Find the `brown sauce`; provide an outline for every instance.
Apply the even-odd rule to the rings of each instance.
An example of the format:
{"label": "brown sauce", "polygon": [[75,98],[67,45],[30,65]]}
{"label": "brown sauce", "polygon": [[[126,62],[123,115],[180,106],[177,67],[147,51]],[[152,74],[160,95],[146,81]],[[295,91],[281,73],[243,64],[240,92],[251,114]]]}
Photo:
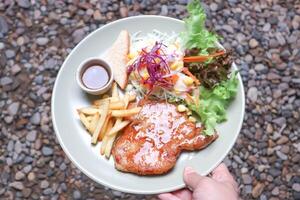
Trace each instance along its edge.
{"label": "brown sauce", "polygon": [[106,69],[103,67],[99,65],[92,65],[86,69],[83,73],[82,77],[82,81],[85,86],[90,89],[98,89],[103,87],[108,83],[110,76]]}

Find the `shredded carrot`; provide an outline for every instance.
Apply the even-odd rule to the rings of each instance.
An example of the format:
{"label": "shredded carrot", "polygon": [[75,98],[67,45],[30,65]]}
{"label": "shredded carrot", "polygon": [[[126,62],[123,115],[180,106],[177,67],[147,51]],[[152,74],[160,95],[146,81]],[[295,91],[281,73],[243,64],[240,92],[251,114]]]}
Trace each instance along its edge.
{"label": "shredded carrot", "polygon": [[189,69],[185,67],[183,68],[182,69],[183,74],[184,73],[193,79],[196,84],[196,85],[200,85],[200,81],[188,70]]}
{"label": "shredded carrot", "polygon": [[202,55],[196,56],[184,57],[183,60],[185,63],[198,62],[203,62],[209,59],[210,58],[211,58],[222,55],[226,52],[225,51],[221,51],[210,55]]}
{"label": "shredded carrot", "polygon": [[178,82],[179,76],[176,74],[172,75],[172,76],[168,78],[172,84],[176,84],[177,80]]}

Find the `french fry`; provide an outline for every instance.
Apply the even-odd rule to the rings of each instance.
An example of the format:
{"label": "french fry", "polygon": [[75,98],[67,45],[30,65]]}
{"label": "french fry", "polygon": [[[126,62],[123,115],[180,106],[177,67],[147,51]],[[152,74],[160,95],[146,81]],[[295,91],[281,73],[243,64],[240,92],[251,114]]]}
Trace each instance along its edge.
{"label": "french fry", "polygon": [[117,110],[125,108],[124,107],[124,102],[122,101],[119,101],[115,102],[111,102],[109,108],[109,109],[113,110]]}
{"label": "french fry", "polygon": [[85,107],[77,110],[81,121],[85,127],[92,136],[92,144],[97,144],[98,140],[101,141],[100,153],[106,157],[106,159],[110,157],[114,142],[117,137],[118,133],[130,123],[130,121],[123,121],[123,117],[128,117],[136,114],[140,112],[141,107],[127,109],[129,102],[136,100],[136,94],[132,93],[126,93],[122,98],[119,96],[118,85],[114,82],[112,86],[111,92],[111,96],[107,95],[109,94],[102,95],[101,99],[95,100],[90,107]]}
{"label": "french fry", "polygon": [[101,143],[100,152],[101,155],[104,155],[106,147],[108,141],[108,137],[109,136],[105,135]]}
{"label": "french fry", "polygon": [[[108,140],[108,136],[106,135],[105,134],[102,140],[100,151],[100,152],[102,156],[105,152],[105,148]],[[108,123],[106,128],[105,133],[108,133],[111,129],[113,127],[114,121],[111,117]]]}
{"label": "french fry", "polygon": [[79,112],[79,116],[80,120],[86,129],[88,129],[90,123],[88,121],[86,117],[83,113]]}
{"label": "french fry", "polygon": [[89,129],[88,129],[91,134],[95,131],[97,124],[98,121],[100,117],[100,115],[101,114],[97,113],[92,117],[92,119],[89,125]]}
{"label": "french fry", "polygon": [[85,113],[83,114],[89,115],[93,115],[97,113],[99,113],[99,109],[95,107],[86,107],[84,108],[78,109],[78,112]]}
{"label": "french fry", "polygon": [[125,93],[124,100],[124,105],[125,103],[124,108],[125,109],[126,109],[129,103],[130,99],[129,100],[130,97],[128,93]]}
{"label": "french fry", "polygon": [[107,100],[103,102],[101,106],[101,113],[100,111],[101,115],[100,118],[97,123],[97,125],[94,132],[93,133],[92,140],[92,144],[96,144],[97,143],[100,132],[105,122],[109,109],[109,100]]}
{"label": "french fry", "polygon": [[[93,104],[95,106],[100,106],[104,101],[109,100],[110,100],[111,103],[115,103],[119,101],[119,97],[109,97],[107,98],[99,99],[94,101]],[[136,99],[136,95],[134,94],[128,94],[129,100],[129,102],[134,101]]]}
{"label": "french fry", "polygon": [[134,101],[136,98],[136,94],[128,94],[129,98],[129,102]]}
{"label": "french fry", "polygon": [[141,109],[141,107],[135,107],[135,108],[124,110],[113,110],[112,112],[112,116],[115,117],[128,117],[139,113]]}
{"label": "french fry", "polygon": [[116,134],[121,130],[127,126],[130,122],[131,121],[121,121],[117,120],[114,126],[107,134],[109,136],[115,135]]}
{"label": "french fry", "polygon": [[110,97],[108,98],[95,100],[93,103],[94,106],[101,106],[101,104],[105,101],[109,100],[111,102],[115,102],[119,101],[119,98],[117,97]]}
{"label": "french fry", "polygon": [[115,81],[112,86],[112,97],[115,97],[119,98],[118,87]]}
{"label": "french fry", "polygon": [[102,140],[105,134],[107,129],[108,123],[111,117],[111,114],[109,113],[106,118],[103,126],[100,132],[99,137],[99,138],[97,139]]}
{"label": "french fry", "polygon": [[111,154],[111,152],[113,145],[113,144],[117,135],[116,133],[115,135],[114,135],[110,137],[108,137],[108,140],[105,147],[105,154],[106,158],[110,159],[109,158]]}

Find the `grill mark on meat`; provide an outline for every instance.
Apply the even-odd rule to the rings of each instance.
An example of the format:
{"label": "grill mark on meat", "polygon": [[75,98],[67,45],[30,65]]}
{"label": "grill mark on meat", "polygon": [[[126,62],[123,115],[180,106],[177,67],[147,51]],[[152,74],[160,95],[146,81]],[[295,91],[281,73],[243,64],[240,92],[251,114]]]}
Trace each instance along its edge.
{"label": "grill mark on meat", "polygon": [[202,130],[201,128],[196,128],[195,124],[189,121],[186,114],[177,112],[175,105],[164,102],[149,101],[143,103],[141,112],[134,117],[134,121],[126,127],[123,133],[117,139],[114,145],[112,153],[115,160],[115,165],[118,170],[144,175],[152,175],[165,173],[172,169],[176,162],[177,158],[182,150],[199,150],[205,147],[217,138],[217,134],[210,136],[205,136],[201,134]]}

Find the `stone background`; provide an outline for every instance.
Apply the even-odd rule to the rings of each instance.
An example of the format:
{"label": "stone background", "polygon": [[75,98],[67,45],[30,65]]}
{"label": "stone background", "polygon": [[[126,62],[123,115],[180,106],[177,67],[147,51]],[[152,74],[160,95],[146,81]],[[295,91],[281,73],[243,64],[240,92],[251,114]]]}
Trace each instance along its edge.
{"label": "stone background", "polygon": [[[56,140],[51,123],[50,108],[51,94],[56,75],[65,58],[76,44],[89,33],[107,23],[123,17],[145,14],[165,15],[181,19],[186,15],[186,0],[126,0],[122,1],[92,0],[87,2],[52,0],[0,0],[0,131],[0,199],[153,199],[157,198],[154,196],[132,195],[110,190],[90,180],[70,163]],[[222,44],[227,48],[233,49],[236,62],[243,77],[247,99],[246,114],[242,130],[237,142],[225,161],[238,181],[243,199],[300,199],[300,178],[299,174],[300,146],[299,136],[300,94],[300,4],[299,0],[227,0],[204,0],[208,16],[208,25],[224,37]]]}

